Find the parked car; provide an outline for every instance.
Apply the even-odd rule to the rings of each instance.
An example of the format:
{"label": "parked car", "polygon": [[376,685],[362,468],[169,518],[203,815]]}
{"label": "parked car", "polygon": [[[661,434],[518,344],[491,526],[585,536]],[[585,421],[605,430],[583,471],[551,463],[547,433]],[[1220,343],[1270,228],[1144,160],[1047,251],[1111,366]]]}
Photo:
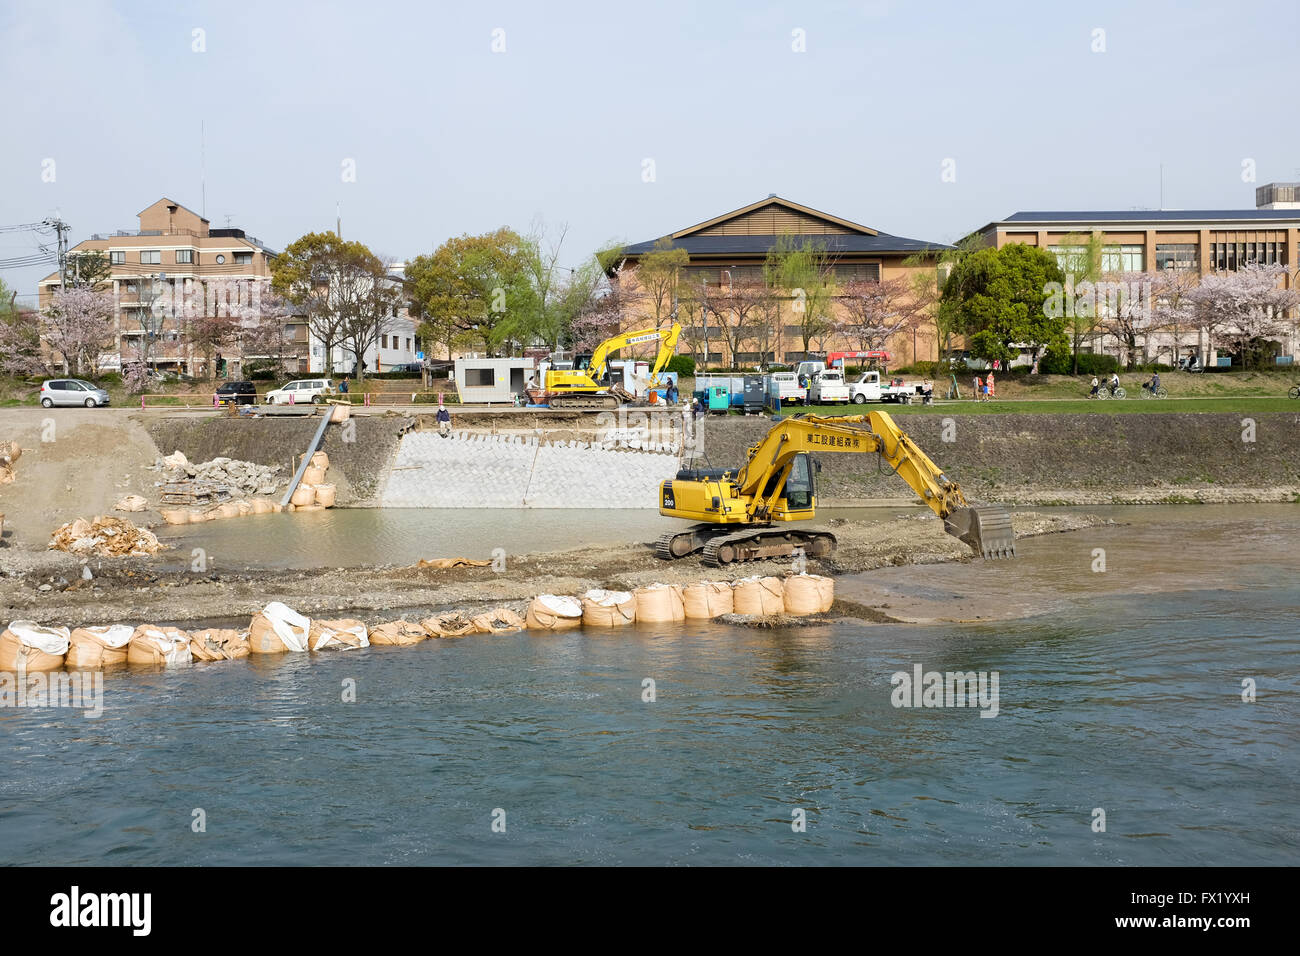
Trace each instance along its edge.
{"label": "parked car", "polygon": [[216,390],[216,402],[220,405],[247,405],[256,404],[257,400],[256,385],[251,381],[230,381],[220,384]]}
{"label": "parked car", "polygon": [[419,375],[422,370],[422,363],[417,362],[394,365],[388,368],[389,372]]}
{"label": "parked car", "polygon": [[293,380],[278,389],[267,392],[263,400],[268,404],[299,404],[321,402],[324,396],[334,391],[329,379],[320,379],[311,379]]}
{"label": "parked car", "polygon": [[43,407],[48,408],[58,405],[91,407],[106,406],[111,402],[107,391],[89,382],[77,379],[54,379],[42,382],[40,393],[40,402]]}

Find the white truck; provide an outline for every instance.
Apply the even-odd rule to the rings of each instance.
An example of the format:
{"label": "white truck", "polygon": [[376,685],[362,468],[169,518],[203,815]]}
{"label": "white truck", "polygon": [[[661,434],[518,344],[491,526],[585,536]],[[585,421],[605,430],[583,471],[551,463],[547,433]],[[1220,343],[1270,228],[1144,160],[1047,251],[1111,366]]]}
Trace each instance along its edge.
{"label": "white truck", "polygon": [[767,394],[772,397],[777,397],[782,404],[799,404],[806,405],[808,400],[808,388],[800,386],[797,371],[772,372],[767,376],[766,387]]}
{"label": "white truck", "polygon": [[844,380],[843,373],[837,369],[824,369],[813,378],[812,383],[808,390],[808,399],[810,404],[834,404],[839,403],[848,404],[851,400],[849,387]]}
{"label": "white truck", "polygon": [[886,383],[881,381],[880,373],[876,371],[867,371],[847,386],[853,403],[862,404],[869,402],[879,402],[908,404],[925,400],[924,386],[920,383]]}

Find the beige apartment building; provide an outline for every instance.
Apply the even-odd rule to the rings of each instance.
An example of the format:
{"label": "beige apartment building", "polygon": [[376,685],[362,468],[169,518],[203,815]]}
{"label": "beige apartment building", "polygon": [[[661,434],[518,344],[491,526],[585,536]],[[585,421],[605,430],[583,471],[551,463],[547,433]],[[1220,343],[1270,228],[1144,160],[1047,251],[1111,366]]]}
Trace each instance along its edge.
{"label": "beige apartment building", "polygon": [[[1256,209],[1228,210],[1023,211],[987,224],[973,233],[995,248],[1018,242],[1061,253],[1063,246],[1096,232],[1104,241],[1103,264],[1108,272],[1116,274],[1169,270],[1190,270],[1201,276],[1223,270],[1234,270],[1249,263],[1282,265],[1288,272],[1282,280],[1286,287],[1295,287],[1300,256],[1300,183],[1270,183],[1256,189]],[[1150,358],[1171,364],[1193,352],[1208,362],[1216,361],[1203,336],[1199,345],[1182,347],[1183,356],[1172,356],[1172,344],[1160,332],[1153,332],[1147,345]],[[1120,345],[1109,336],[1095,335],[1092,350],[1115,354]],[[1294,355],[1298,344],[1293,336],[1282,345],[1288,357]]]}
{"label": "beige apartment building", "polygon": [[[186,338],[184,313],[166,307],[189,295],[192,301],[211,302],[213,298],[245,295],[253,282],[270,283],[270,265],[276,253],[240,228],[212,228],[208,219],[169,198],[162,198],[138,213],[139,229],[92,235],[69,250],[69,270],[75,268],[75,253],[94,250],[108,257],[117,314],[116,343],[100,364],[109,369],[139,357],[147,336],[148,360],[153,367],[206,375],[205,357],[194,353]],[[309,363],[309,344],[305,324],[290,317],[284,325],[284,354],[291,357],[286,364],[306,370]],[[39,282],[39,304],[44,308],[61,282],[57,271]]]}
{"label": "beige apartment building", "polygon": [[[625,249],[622,275],[635,284],[638,262],[665,240],[669,248],[684,248],[690,259],[679,280],[683,289],[718,290],[739,284],[763,282],[766,256],[782,236],[814,239],[831,262],[835,284],[889,281],[936,269],[934,258],[949,245],[900,237],[772,195],[755,203]],[[678,349],[703,362],[706,351],[710,367],[736,367],[767,363],[792,363],[833,350],[853,350],[859,347],[852,336],[833,330],[814,337],[805,353],[801,321],[791,290],[779,290],[775,334],[764,336],[765,342],[741,341],[734,353],[712,315],[706,338],[704,321],[678,311],[684,334]],[[938,358],[934,329],[929,322],[917,320],[886,344],[894,366]],[[833,322],[843,318],[840,306],[832,301]]]}

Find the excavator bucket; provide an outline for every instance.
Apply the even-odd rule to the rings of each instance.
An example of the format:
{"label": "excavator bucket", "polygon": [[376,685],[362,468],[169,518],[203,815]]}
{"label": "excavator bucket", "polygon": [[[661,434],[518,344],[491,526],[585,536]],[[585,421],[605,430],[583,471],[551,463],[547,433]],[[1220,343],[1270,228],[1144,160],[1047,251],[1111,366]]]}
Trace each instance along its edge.
{"label": "excavator bucket", "polygon": [[978,555],[990,559],[1015,557],[1015,537],[1010,516],[1003,508],[993,506],[959,508],[945,519],[945,531],[971,546]]}

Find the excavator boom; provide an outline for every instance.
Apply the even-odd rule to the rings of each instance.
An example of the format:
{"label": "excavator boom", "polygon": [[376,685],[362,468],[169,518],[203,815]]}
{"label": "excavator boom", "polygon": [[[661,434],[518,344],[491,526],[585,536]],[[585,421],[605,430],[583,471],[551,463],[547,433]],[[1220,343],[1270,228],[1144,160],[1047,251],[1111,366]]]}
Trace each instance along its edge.
{"label": "excavator boom", "polygon": [[615,408],[625,401],[632,401],[634,397],[619,385],[609,386],[602,384],[611,354],[630,345],[655,341],[660,342],[650,381],[651,386],[660,384],[659,376],[673,355],[681,330],[680,324],[674,323],[669,327],[661,329],[646,329],[618,334],[600,343],[593,352],[590,362],[584,370],[553,370],[547,372],[543,389],[539,389],[538,398],[546,397],[554,407]]}
{"label": "excavator boom", "polygon": [[[673,481],[661,483],[660,514],[698,519],[702,522],[685,532],[671,532],[662,537],[657,549],[662,557],[680,557],[701,549],[718,564],[748,557],[763,557],[804,546],[813,554],[827,554],[828,533],[763,530],[746,533],[729,528],[738,524],[770,530],[774,523],[808,519],[815,516],[813,452],[878,454],[919,496],[924,503],[945,522],[945,530],[986,558],[1014,556],[1014,534],[1008,514],[1001,507],[972,507],[957,483],[947,478],[940,469],[885,412],[875,411],[866,414],[836,417],[801,415],[777,421],[765,437],[749,449],[745,465],[735,471],[681,471]],[[724,546],[712,540],[725,534]]]}

